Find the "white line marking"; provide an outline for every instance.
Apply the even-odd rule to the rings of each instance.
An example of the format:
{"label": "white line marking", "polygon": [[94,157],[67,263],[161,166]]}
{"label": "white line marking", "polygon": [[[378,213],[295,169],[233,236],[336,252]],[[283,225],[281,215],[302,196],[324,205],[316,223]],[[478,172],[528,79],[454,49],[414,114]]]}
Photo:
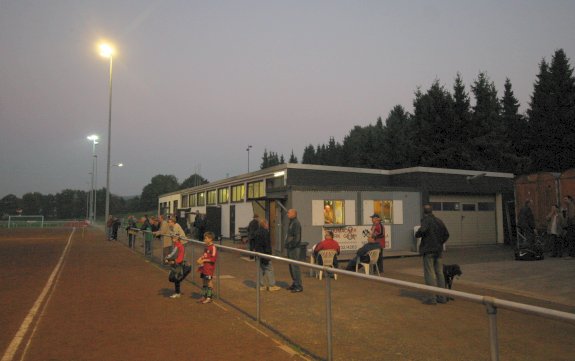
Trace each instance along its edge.
{"label": "white line marking", "polygon": [[36,316],[44,300],[51,289],[63,263],[65,257],[71,244],[72,235],[74,234],[75,228],[73,228],[66,245],[58,262],[51,274],[44,288],[27,315],[13,339],[2,357],[1,361],[12,361],[27,333],[29,328]]}

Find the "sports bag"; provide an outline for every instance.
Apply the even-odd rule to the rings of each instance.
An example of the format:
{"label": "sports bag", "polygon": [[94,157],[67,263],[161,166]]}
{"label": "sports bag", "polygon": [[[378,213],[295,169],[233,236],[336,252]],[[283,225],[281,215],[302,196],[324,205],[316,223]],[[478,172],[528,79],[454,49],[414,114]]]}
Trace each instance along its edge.
{"label": "sports bag", "polygon": [[534,249],[530,249],[524,248],[526,249],[519,249],[515,251],[515,260],[522,261],[536,261],[545,259],[543,254],[540,250]]}

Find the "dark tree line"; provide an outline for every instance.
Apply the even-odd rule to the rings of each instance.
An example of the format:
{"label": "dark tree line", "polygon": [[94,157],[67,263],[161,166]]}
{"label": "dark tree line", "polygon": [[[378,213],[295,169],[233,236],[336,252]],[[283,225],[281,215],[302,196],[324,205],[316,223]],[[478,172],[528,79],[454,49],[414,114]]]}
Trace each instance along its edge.
{"label": "dark tree line", "polygon": [[[22,215],[43,215],[48,219],[84,219],[87,214],[89,191],[66,189],[54,195],[50,194],[46,195],[37,192],[27,193],[20,198],[12,194],[7,195],[0,200],[0,216],[15,215],[17,209],[22,209]],[[180,184],[174,175],[157,175],[152,178],[150,183],[144,187],[140,196],[125,198],[110,194],[110,214],[122,214],[141,211],[152,211],[157,209],[159,195],[209,182],[198,174],[193,174]],[[96,213],[99,218],[103,218],[105,211],[105,187],[96,191]]]}
{"label": "dark tree line", "polygon": [[495,85],[484,72],[479,73],[467,92],[462,77],[457,73],[451,92],[436,79],[427,91],[416,90],[412,115],[400,105],[396,105],[389,113],[385,121],[379,118],[374,125],[355,126],[344,139],[341,144],[330,138],[327,144],[307,147],[303,150],[302,163],[312,164],[391,169],[418,166],[510,172],[518,174],[527,172],[550,171],[558,172],[575,166],[575,80],[569,61],[563,50],[557,50],[548,64],[545,59],[541,61],[529,107],[525,115],[519,114],[520,105],[513,92],[511,80],[506,78],[502,97],[499,97]]}

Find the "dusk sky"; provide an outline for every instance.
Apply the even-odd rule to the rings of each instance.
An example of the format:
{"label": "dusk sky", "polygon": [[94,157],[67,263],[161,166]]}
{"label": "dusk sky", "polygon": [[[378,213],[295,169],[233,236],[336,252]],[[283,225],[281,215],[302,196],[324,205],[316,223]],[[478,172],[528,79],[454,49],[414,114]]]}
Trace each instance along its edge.
{"label": "dusk sky", "polygon": [[305,145],[326,144],[331,136],[340,143],[354,126],[372,124],[399,103],[411,113],[414,93],[419,86],[425,92],[436,78],[451,91],[457,71],[461,74],[468,90],[480,71],[485,71],[502,97],[504,80],[509,76],[523,113],[527,108],[542,58],[550,61],[554,51],[562,47],[574,66],[575,50],[575,1],[431,1],[268,1],[70,0],[0,0],[0,198],[10,193],[20,196],[28,192],[57,193],[66,188],[89,190],[92,147],[86,136],[96,133],[102,138],[98,147],[98,188],[105,186],[108,113],[108,61],[97,54],[96,43],[103,38],[115,43],[118,53],[114,59],[112,117],[112,163],[124,162],[124,168],[112,167],[111,192],[120,195],[138,195],[155,174],[173,174],[181,181],[196,172],[211,181],[247,172],[247,145],[251,145],[250,170],[258,169],[265,148],[289,158],[292,149],[300,162]]}

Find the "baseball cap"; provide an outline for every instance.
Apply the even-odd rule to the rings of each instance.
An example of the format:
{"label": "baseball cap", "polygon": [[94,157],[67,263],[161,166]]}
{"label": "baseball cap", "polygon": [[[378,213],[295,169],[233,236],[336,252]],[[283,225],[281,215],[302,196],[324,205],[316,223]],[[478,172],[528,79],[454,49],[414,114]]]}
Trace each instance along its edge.
{"label": "baseball cap", "polygon": [[382,218],[376,213],[374,213],[374,214],[369,217],[371,218]]}

